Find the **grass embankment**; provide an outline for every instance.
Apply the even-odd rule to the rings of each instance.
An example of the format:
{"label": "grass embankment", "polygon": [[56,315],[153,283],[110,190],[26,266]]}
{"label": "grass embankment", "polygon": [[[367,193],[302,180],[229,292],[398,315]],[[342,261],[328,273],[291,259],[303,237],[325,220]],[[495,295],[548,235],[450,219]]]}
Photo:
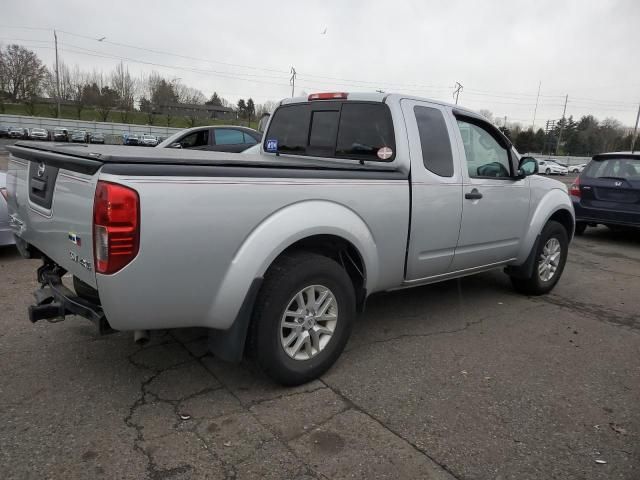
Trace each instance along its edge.
{"label": "grass embankment", "polygon": [[[234,119],[224,120],[205,118],[197,118],[193,124],[190,118],[182,116],[168,117],[164,115],[154,115],[151,122],[148,114],[137,111],[130,112],[126,115],[119,111],[113,111],[108,114],[107,122],[167,127],[186,128],[194,126],[213,125],[241,125],[257,128],[257,121],[238,120]],[[29,112],[27,106],[22,104],[4,104],[4,109],[0,113],[15,115],[20,115],[50,118],[56,118],[56,110],[55,105],[47,104],[36,104],[33,114]],[[61,105],[61,113],[59,118],[64,119],[102,122],[102,118],[96,110],[91,108],[82,109],[79,119],[76,107],[68,105]]]}

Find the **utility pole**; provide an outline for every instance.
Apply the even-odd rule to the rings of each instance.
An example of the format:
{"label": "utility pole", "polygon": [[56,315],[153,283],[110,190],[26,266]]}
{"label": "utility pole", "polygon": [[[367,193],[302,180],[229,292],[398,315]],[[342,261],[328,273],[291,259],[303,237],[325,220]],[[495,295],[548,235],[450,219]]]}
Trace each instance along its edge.
{"label": "utility pole", "polygon": [[456,105],[458,104],[458,100],[459,94],[463,89],[463,85],[461,83],[457,82],[455,83],[453,95],[455,99],[455,103]]}
{"label": "utility pole", "polygon": [[57,101],[57,115],[60,119],[60,91],[59,72],[58,49],[57,33],[55,29],[54,30],[55,52],[56,81]]}
{"label": "utility pole", "polygon": [[536,118],[537,110],[539,99],[541,87],[541,80],[539,83],[538,94],[537,92],[536,102],[534,110],[533,120],[531,129],[533,130],[531,131],[535,130],[535,122]]}
{"label": "utility pole", "polygon": [[292,65],[291,70],[291,74],[290,83],[292,87],[292,90],[291,97],[294,97],[295,87],[295,81],[297,73],[295,69]]}
{"label": "utility pole", "polygon": [[562,137],[565,121],[566,110],[568,99],[568,93],[565,97],[564,109],[563,110],[562,120],[560,125],[560,129],[558,137],[558,141],[556,145],[555,154],[556,156],[558,153],[558,151]]}
{"label": "utility pole", "polygon": [[638,126],[640,118],[640,106],[639,104],[638,112],[635,124],[634,131],[632,137],[631,150],[632,154],[634,152],[635,144],[637,138],[637,134]]}
{"label": "utility pole", "polygon": [[505,115],[504,118],[503,128],[506,129],[507,127],[507,115]]}

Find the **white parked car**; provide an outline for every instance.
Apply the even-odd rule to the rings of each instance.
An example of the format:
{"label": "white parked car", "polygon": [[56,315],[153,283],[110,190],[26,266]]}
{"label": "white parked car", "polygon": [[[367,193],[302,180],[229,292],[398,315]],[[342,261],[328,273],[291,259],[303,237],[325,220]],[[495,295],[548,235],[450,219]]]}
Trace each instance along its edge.
{"label": "white parked car", "polygon": [[580,173],[583,171],[587,164],[586,163],[582,163],[584,164],[573,165],[569,167],[569,172],[572,173]]}
{"label": "white parked car", "polygon": [[35,128],[31,129],[29,138],[33,140],[43,140],[45,141],[49,139],[49,135],[47,130],[42,128]]}
{"label": "white parked car", "polygon": [[554,174],[559,175],[567,175],[569,171],[567,167],[561,165],[554,161],[549,159],[543,160],[538,160],[538,171],[543,174],[550,175]]}

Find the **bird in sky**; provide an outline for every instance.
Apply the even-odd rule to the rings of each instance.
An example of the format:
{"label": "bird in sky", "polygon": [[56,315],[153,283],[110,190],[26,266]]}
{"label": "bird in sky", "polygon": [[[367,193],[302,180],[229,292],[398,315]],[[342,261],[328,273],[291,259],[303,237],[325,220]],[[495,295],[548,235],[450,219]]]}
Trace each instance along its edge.
{"label": "bird in sky", "polygon": [[321,35],[325,35],[327,33],[327,29],[325,26],[325,28],[321,33]]}
{"label": "bird in sky", "polygon": [[104,36],[100,38],[99,37],[98,41],[101,42],[106,39],[106,36]]}

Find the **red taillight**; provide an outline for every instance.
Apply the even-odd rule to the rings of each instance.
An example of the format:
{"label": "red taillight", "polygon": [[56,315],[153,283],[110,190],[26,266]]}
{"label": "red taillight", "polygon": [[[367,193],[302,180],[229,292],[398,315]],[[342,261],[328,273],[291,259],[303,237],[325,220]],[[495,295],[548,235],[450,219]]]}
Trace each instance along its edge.
{"label": "red taillight", "polygon": [[331,92],[329,93],[315,93],[308,96],[308,101],[319,100],[347,99],[348,93],[344,92]]}
{"label": "red taillight", "polygon": [[139,197],[136,191],[118,184],[99,181],[95,190],[93,223],[94,231],[94,250],[95,268],[97,273],[110,274],[117,272],[133,260],[138,253],[140,232],[139,223]]}
{"label": "red taillight", "polygon": [[579,177],[577,177],[574,183],[570,186],[569,191],[569,195],[577,197],[581,197],[581,193],[580,186]]}

